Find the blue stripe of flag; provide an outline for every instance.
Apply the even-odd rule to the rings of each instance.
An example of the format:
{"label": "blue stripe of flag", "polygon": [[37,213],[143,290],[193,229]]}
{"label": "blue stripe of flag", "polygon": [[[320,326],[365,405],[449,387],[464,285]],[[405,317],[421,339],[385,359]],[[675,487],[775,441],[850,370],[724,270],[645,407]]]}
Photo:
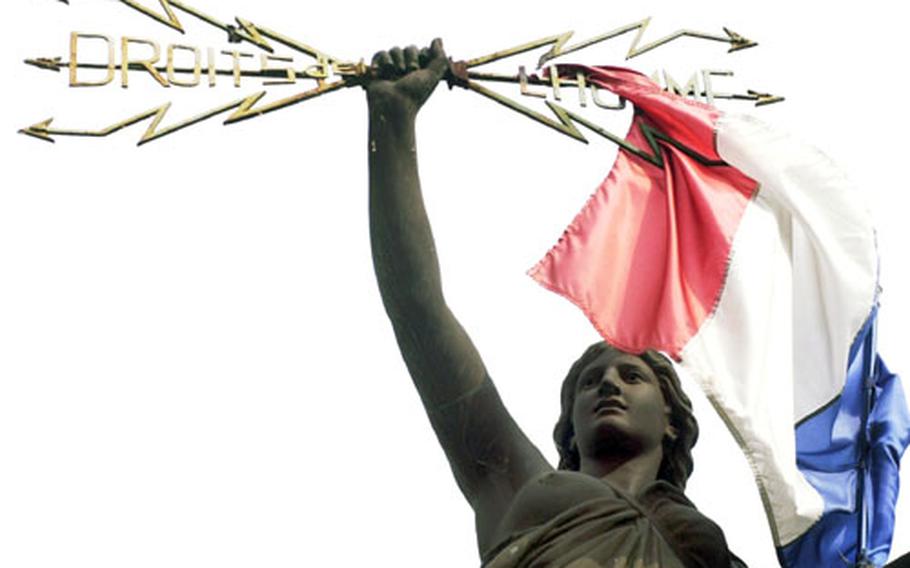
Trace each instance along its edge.
{"label": "blue stripe of flag", "polygon": [[873,405],[868,417],[866,455],[861,455],[863,445],[860,438],[865,400],[863,388],[864,359],[869,347],[869,337],[873,332],[876,313],[873,313],[851,348],[847,377],[842,394],[825,408],[799,424],[796,429],[797,465],[826,502],[823,517],[801,537],[778,550],[779,563],[786,568],[807,568],[853,566],[857,557],[860,508],[857,497],[859,476],[863,474],[867,515],[867,558],[876,566],[884,565],[890,550],[894,524],[894,511],[899,484],[899,459],[910,442],[910,417],[899,377],[891,373],[876,353]]}

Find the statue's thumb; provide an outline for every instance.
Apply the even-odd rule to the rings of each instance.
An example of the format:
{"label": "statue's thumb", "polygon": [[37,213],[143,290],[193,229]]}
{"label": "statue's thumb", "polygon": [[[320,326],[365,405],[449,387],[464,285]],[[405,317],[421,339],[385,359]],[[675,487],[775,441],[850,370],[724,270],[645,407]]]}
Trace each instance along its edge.
{"label": "statue's thumb", "polygon": [[446,72],[449,66],[449,60],[446,55],[441,38],[435,38],[431,44],[430,49],[430,60],[427,66],[427,68],[441,78]]}

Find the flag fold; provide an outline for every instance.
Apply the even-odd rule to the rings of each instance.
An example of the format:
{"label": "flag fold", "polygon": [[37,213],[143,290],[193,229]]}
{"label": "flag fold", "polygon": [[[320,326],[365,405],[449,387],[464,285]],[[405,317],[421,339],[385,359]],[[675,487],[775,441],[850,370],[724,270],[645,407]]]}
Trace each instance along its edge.
{"label": "flag fold", "polygon": [[858,477],[863,475],[868,519],[867,546],[876,563],[885,559],[890,545],[899,458],[910,438],[910,424],[899,381],[878,362],[874,378],[876,391],[865,438],[862,434],[861,405],[863,344],[873,323],[878,299],[878,261],[873,227],[861,195],[829,159],[817,150],[748,116],[726,114],[706,105],[668,93],[639,73],[614,67],[559,66],[559,73],[571,77],[582,71],[590,82],[632,102],[636,110],[626,140],[647,153],[656,138],[662,160],[651,160],[621,149],[609,174],[547,255],[529,273],[535,280],[576,304],[608,342],[631,353],[653,348],[669,353],[694,376],[741,446],[756,478],[782,566],[833,566],[856,551],[858,529]]}

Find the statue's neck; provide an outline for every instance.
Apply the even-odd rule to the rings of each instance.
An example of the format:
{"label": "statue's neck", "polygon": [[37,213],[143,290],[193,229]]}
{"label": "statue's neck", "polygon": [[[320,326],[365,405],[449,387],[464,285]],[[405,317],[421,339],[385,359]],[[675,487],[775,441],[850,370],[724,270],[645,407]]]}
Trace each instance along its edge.
{"label": "statue's neck", "polygon": [[606,456],[594,458],[581,456],[580,472],[608,481],[614,487],[632,496],[638,495],[648,485],[656,480],[663,457],[662,447],[658,446],[648,451],[632,456]]}

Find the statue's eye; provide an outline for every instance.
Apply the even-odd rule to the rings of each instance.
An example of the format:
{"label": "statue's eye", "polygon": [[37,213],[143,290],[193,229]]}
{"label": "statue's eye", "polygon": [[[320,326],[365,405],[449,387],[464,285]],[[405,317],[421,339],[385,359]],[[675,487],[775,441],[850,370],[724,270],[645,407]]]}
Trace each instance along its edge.
{"label": "statue's eye", "polygon": [[628,382],[641,382],[645,380],[644,375],[640,372],[636,370],[628,370],[624,375],[624,379]]}
{"label": "statue's eye", "polygon": [[584,374],[581,379],[580,383],[583,388],[591,387],[597,384],[599,377],[599,373],[595,371],[591,371]]}

